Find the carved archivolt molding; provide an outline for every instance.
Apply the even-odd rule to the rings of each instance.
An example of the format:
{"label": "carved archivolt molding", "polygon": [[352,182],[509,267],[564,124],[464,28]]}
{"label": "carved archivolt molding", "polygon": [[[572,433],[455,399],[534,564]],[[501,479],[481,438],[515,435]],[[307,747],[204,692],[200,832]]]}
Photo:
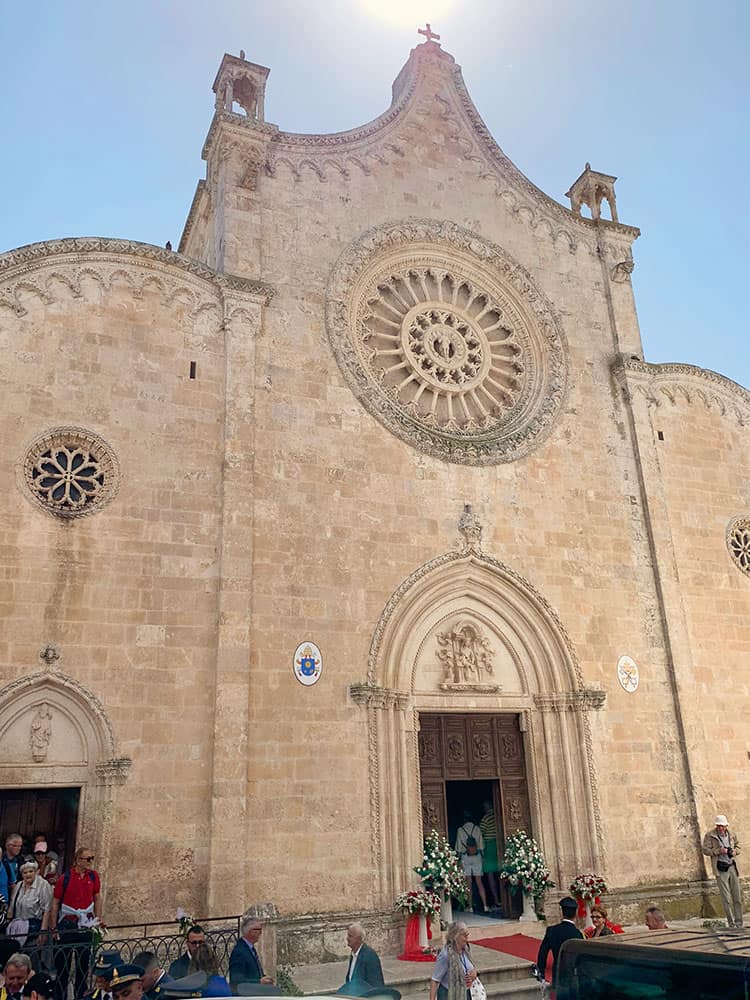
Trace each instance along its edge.
{"label": "carved archivolt molding", "polygon": [[686,364],[651,364],[641,361],[620,359],[613,367],[613,372],[630,396],[635,392],[641,395],[652,405],[658,407],[667,403],[674,405],[681,403],[702,405],[708,410],[715,410],[723,416],[731,417],[741,426],[746,426],[750,421],[750,391],[729,379],[713,371]]}
{"label": "carved archivolt molding", "polygon": [[327,300],[327,327],[332,350],[351,388],[373,416],[404,441],[436,457],[463,464],[482,465],[511,461],[529,452],[551,427],[565,395],[567,364],[564,336],[553,310],[526,271],[499,247],[452,223],[411,219],[374,228],[348,248],[338,261],[330,278]]}
{"label": "carved archivolt molding", "polygon": [[746,575],[750,577],[750,516],[740,516],[732,519],[728,525],[726,532],[726,541],[729,553],[736,567]]}

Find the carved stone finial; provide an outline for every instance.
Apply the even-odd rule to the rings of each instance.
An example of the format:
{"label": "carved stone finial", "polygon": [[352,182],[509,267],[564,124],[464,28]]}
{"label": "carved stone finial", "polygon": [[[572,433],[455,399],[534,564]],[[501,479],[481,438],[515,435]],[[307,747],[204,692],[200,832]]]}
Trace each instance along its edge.
{"label": "carved stone finial", "polygon": [[612,222],[618,222],[614,185],[617,178],[591,169],[590,163],[586,162],[584,170],[572,185],[566,195],[571,201],[571,210],[577,215],[581,215],[581,209],[584,204],[590,209],[592,220],[599,220],[601,216],[601,207],[602,201],[606,200],[610,207]]}
{"label": "carved stone finial", "polygon": [[42,649],[39,654],[39,657],[49,669],[52,666],[54,662],[60,659],[60,655],[57,649],[54,645],[49,644]]}
{"label": "carved stone finial", "polygon": [[461,550],[468,553],[481,554],[481,547],[482,525],[477,515],[473,513],[472,505],[468,503],[464,505],[464,510],[459,519],[458,524],[458,530],[462,537]]}

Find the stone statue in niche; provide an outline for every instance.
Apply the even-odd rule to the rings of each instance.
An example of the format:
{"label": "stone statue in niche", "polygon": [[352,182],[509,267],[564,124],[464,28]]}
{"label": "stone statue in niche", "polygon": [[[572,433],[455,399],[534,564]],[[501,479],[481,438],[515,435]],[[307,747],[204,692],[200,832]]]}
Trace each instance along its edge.
{"label": "stone statue in niche", "polygon": [[32,757],[35,762],[42,762],[46,760],[52,731],[52,716],[47,703],[43,702],[37,711],[31,722],[30,739]]}
{"label": "stone statue in niche", "polygon": [[501,686],[492,682],[494,671],[492,660],[494,653],[488,640],[483,634],[480,626],[472,622],[459,622],[449,631],[437,635],[438,650],[437,655],[444,668],[444,677],[440,687],[444,690],[468,690],[490,692],[498,692]]}

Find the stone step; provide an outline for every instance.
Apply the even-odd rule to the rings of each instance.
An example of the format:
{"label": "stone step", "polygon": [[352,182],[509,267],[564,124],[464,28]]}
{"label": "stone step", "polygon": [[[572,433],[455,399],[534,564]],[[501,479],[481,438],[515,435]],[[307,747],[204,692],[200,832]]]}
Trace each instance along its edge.
{"label": "stone step", "polygon": [[[478,946],[473,949],[472,956],[489,996],[505,997],[504,989],[512,987],[520,989],[526,986],[526,980],[535,985],[531,977],[531,963],[523,959]],[[426,1000],[429,994],[432,963],[401,962],[387,957],[382,960],[385,982],[399,990],[403,997],[409,997],[415,1000]],[[344,981],[347,965],[346,961],[315,965],[301,966],[293,971],[293,977],[298,986],[308,995],[329,995],[335,993]]]}

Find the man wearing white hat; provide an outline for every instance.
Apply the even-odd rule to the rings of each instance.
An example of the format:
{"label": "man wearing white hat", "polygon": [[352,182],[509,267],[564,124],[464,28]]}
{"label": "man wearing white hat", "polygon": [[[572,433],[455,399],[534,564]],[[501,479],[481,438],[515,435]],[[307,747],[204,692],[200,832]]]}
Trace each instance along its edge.
{"label": "man wearing white hat", "polygon": [[741,928],[743,924],[742,894],[736,862],[736,858],[740,850],[736,837],[730,832],[726,816],[718,814],[715,818],[715,827],[705,834],[702,846],[703,854],[711,858],[712,870],[716,877],[721,899],[729,928]]}

